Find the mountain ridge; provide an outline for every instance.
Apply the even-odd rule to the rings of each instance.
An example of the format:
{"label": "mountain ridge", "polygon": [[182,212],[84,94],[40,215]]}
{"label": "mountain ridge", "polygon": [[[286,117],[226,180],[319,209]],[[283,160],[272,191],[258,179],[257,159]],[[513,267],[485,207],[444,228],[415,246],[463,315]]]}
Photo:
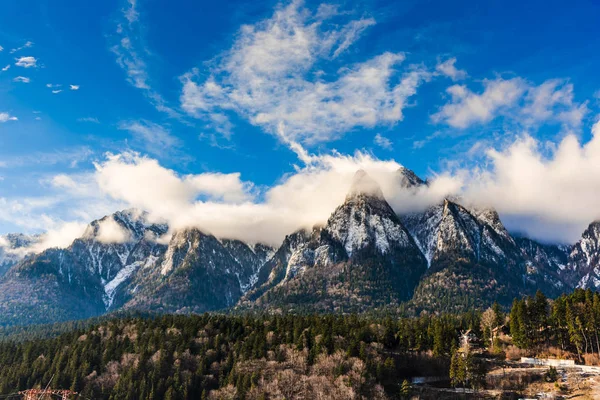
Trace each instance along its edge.
{"label": "mountain ridge", "polygon": [[[0,325],[83,318],[121,309],[183,313],[232,309],[245,310],[341,312],[361,312],[384,307],[399,307],[404,304],[414,311],[460,310],[479,299],[481,306],[497,299],[505,303],[541,288],[552,297],[574,287],[600,287],[600,222],[593,222],[573,248],[542,244],[531,239],[514,237],[507,231],[495,209],[462,206],[460,199],[448,198],[419,212],[397,215],[385,198],[377,182],[364,171],[358,170],[344,202],[335,209],[325,223],[310,230],[299,230],[287,236],[278,248],[217,237],[194,227],[171,232],[166,223],[150,221],[147,213],[133,209],[116,212],[90,223],[84,234],[65,249],[50,249],[13,263],[0,278]],[[405,167],[398,170],[398,185],[408,190],[417,190],[429,184]]]}

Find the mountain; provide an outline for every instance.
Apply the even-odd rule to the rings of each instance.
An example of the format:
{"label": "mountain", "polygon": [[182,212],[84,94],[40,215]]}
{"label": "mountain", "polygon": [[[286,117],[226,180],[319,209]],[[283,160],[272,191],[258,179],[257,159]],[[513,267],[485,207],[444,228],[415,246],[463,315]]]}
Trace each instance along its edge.
{"label": "mountain", "polygon": [[[383,308],[419,312],[462,311],[471,307],[485,307],[496,301],[508,306],[514,297],[533,294],[539,288],[551,298],[577,287],[600,288],[600,222],[592,223],[574,247],[543,244],[527,238],[514,237],[507,231],[495,209],[466,206],[457,198],[448,198],[419,212],[397,215],[387,202],[378,184],[365,171],[357,171],[343,203],[336,208],[324,224],[289,234],[277,249],[261,244],[250,244],[234,239],[218,238],[198,227],[173,231],[164,223],[152,221],[147,213],[134,210],[120,211],[90,223],[83,234],[68,247],[48,249],[38,254],[25,255],[39,238],[22,235],[7,235],[0,237],[0,315],[0,325],[40,323],[83,318],[121,310],[135,310],[171,313],[196,313],[229,309],[263,311],[360,312]],[[403,166],[396,173],[397,185],[410,191],[426,187],[428,183]]]}
{"label": "mountain", "polygon": [[564,272],[568,263],[570,250],[569,246],[550,244],[543,244],[529,238],[518,237],[514,239],[526,259],[526,273],[528,278],[532,281],[535,286],[539,288],[552,297],[570,290],[573,286],[566,282]]}
{"label": "mountain", "polygon": [[40,240],[40,235],[27,235],[19,233],[10,233],[12,234],[0,235],[0,278],[14,265],[24,258],[26,255],[31,254],[32,250],[30,248]]}
{"label": "mountain", "polygon": [[413,188],[427,185],[426,181],[422,179],[411,170],[402,166],[396,171],[398,184],[404,188]]}
{"label": "mountain", "polygon": [[319,311],[359,311],[391,304],[397,304],[410,298],[416,285],[426,268],[426,262],[415,242],[384,198],[378,184],[363,171],[357,171],[344,203],[335,210],[323,227],[315,227],[311,232],[299,231],[287,237],[275,255],[266,265],[256,288],[248,293],[241,301],[241,306],[255,306],[278,309],[309,309]]}
{"label": "mountain", "polygon": [[513,239],[501,223],[496,212],[492,210],[470,210],[453,201],[445,199],[442,203],[431,207],[421,213],[415,213],[401,216],[402,220],[414,238],[427,260],[430,268],[439,269],[449,262],[462,257],[470,262],[479,262],[497,265],[504,264],[516,264],[521,253]]}
{"label": "mountain", "polygon": [[501,223],[497,214],[492,210],[470,210],[451,200],[445,199],[442,203],[431,207],[422,212],[402,216],[401,218],[427,259],[428,270],[416,289],[411,303],[417,309],[456,311],[478,304],[488,304],[496,300],[506,304],[525,290],[523,279],[524,271],[524,260],[520,249]]}
{"label": "mountain", "polygon": [[167,232],[167,225],[148,222],[146,213],[141,213],[135,210],[128,210],[115,213],[89,224],[82,237],[75,240],[68,248],[62,249],[52,248],[25,259],[11,268],[0,281],[0,325],[12,323],[49,322],[60,320],[85,318],[103,313],[112,303],[116,288],[141,265],[160,254],[165,246],[158,243],[158,239]]}
{"label": "mountain", "polygon": [[256,282],[262,266],[272,251],[268,246],[260,245],[250,246],[238,240],[220,240],[197,229],[184,229],[174,233],[165,252],[157,259],[143,266],[122,289],[115,306],[122,305],[124,309],[146,310],[164,312],[186,313],[193,312],[197,313],[228,308],[234,305],[246,290]]}
{"label": "mountain", "polygon": [[581,239],[572,247],[564,274],[566,278],[572,286],[585,289],[589,288],[596,289],[600,289],[600,221],[593,221],[583,233]]}

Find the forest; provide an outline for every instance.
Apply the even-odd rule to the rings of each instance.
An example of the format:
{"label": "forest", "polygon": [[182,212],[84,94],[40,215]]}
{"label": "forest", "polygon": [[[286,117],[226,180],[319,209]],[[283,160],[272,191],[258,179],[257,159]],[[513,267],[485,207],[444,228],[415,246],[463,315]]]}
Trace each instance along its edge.
{"label": "forest", "polygon": [[[447,377],[454,386],[486,386],[485,380],[464,375],[464,371],[476,371],[465,364],[482,359],[481,353],[505,358],[513,347],[534,355],[555,347],[575,356],[578,362],[595,363],[599,358],[600,294],[590,291],[578,290],[550,301],[540,291],[535,296],[515,300],[510,310],[503,310],[497,304],[485,311],[476,310],[458,315],[421,315],[412,317],[351,315],[226,315],[220,314],[123,316],[67,325],[70,329],[40,329],[37,338],[34,330],[5,332],[0,347],[0,395],[7,395],[23,389],[45,387],[50,381],[53,387],[69,388],[80,393],[81,399],[270,399],[315,398],[317,393],[336,399],[356,398],[375,399],[400,398],[408,396],[413,389],[410,379],[425,376]],[[480,354],[464,356],[461,341],[466,332],[479,340]],[[483,365],[479,372],[485,376]]]}

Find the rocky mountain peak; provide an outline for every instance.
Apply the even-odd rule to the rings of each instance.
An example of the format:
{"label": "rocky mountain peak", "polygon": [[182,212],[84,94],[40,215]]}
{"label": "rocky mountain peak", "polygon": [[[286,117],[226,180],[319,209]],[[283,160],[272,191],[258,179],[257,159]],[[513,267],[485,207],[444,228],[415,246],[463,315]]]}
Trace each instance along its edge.
{"label": "rocky mountain peak", "polygon": [[348,257],[352,257],[353,253],[362,249],[376,248],[380,254],[385,254],[393,246],[404,247],[414,245],[407,232],[393,210],[385,199],[378,184],[365,172],[361,170],[356,173],[351,190],[344,203],[336,209],[330,217],[325,228],[329,235],[341,244],[346,250]]}
{"label": "rocky mountain peak", "polygon": [[400,186],[404,188],[415,188],[420,186],[427,185],[427,182],[423,180],[411,170],[402,166],[396,172]]}

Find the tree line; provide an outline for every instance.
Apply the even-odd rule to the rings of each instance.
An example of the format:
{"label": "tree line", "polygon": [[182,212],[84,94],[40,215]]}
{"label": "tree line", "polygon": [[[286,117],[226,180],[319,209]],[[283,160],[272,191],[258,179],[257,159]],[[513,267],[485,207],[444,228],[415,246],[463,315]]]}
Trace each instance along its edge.
{"label": "tree line", "polygon": [[270,398],[297,386],[310,398],[312,391],[334,391],[342,399],[348,386],[362,398],[386,398],[407,393],[407,381],[414,375],[447,375],[450,355],[457,346],[459,333],[468,329],[479,330],[479,314],[475,312],[462,315],[424,316],[413,318],[375,318],[356,315],[339,316],[329,315],[236,316],[218,315],[166,315],[155,317],[126,317],[109,320],[52,338],[19,342],[7,341],[0,344],[0,395],[30,388],[43,387],[52,380],[52,387],[72,389],[86,398],[101,399],[143,399]]}
{"label": "tree line", "polygon": [[573,293],[563,295],[550,301],[539,290],[534,297],[527,297],[514,300],[510,313],[510,332],[514,344],[523,349],[534,349],[541,346],[556,346],[563,350],[578,354],[580,362],[585,354],[597,354],[600,358],[600,341],[599,337],[600,325],[600,294],[591,290],[576,289]]}

